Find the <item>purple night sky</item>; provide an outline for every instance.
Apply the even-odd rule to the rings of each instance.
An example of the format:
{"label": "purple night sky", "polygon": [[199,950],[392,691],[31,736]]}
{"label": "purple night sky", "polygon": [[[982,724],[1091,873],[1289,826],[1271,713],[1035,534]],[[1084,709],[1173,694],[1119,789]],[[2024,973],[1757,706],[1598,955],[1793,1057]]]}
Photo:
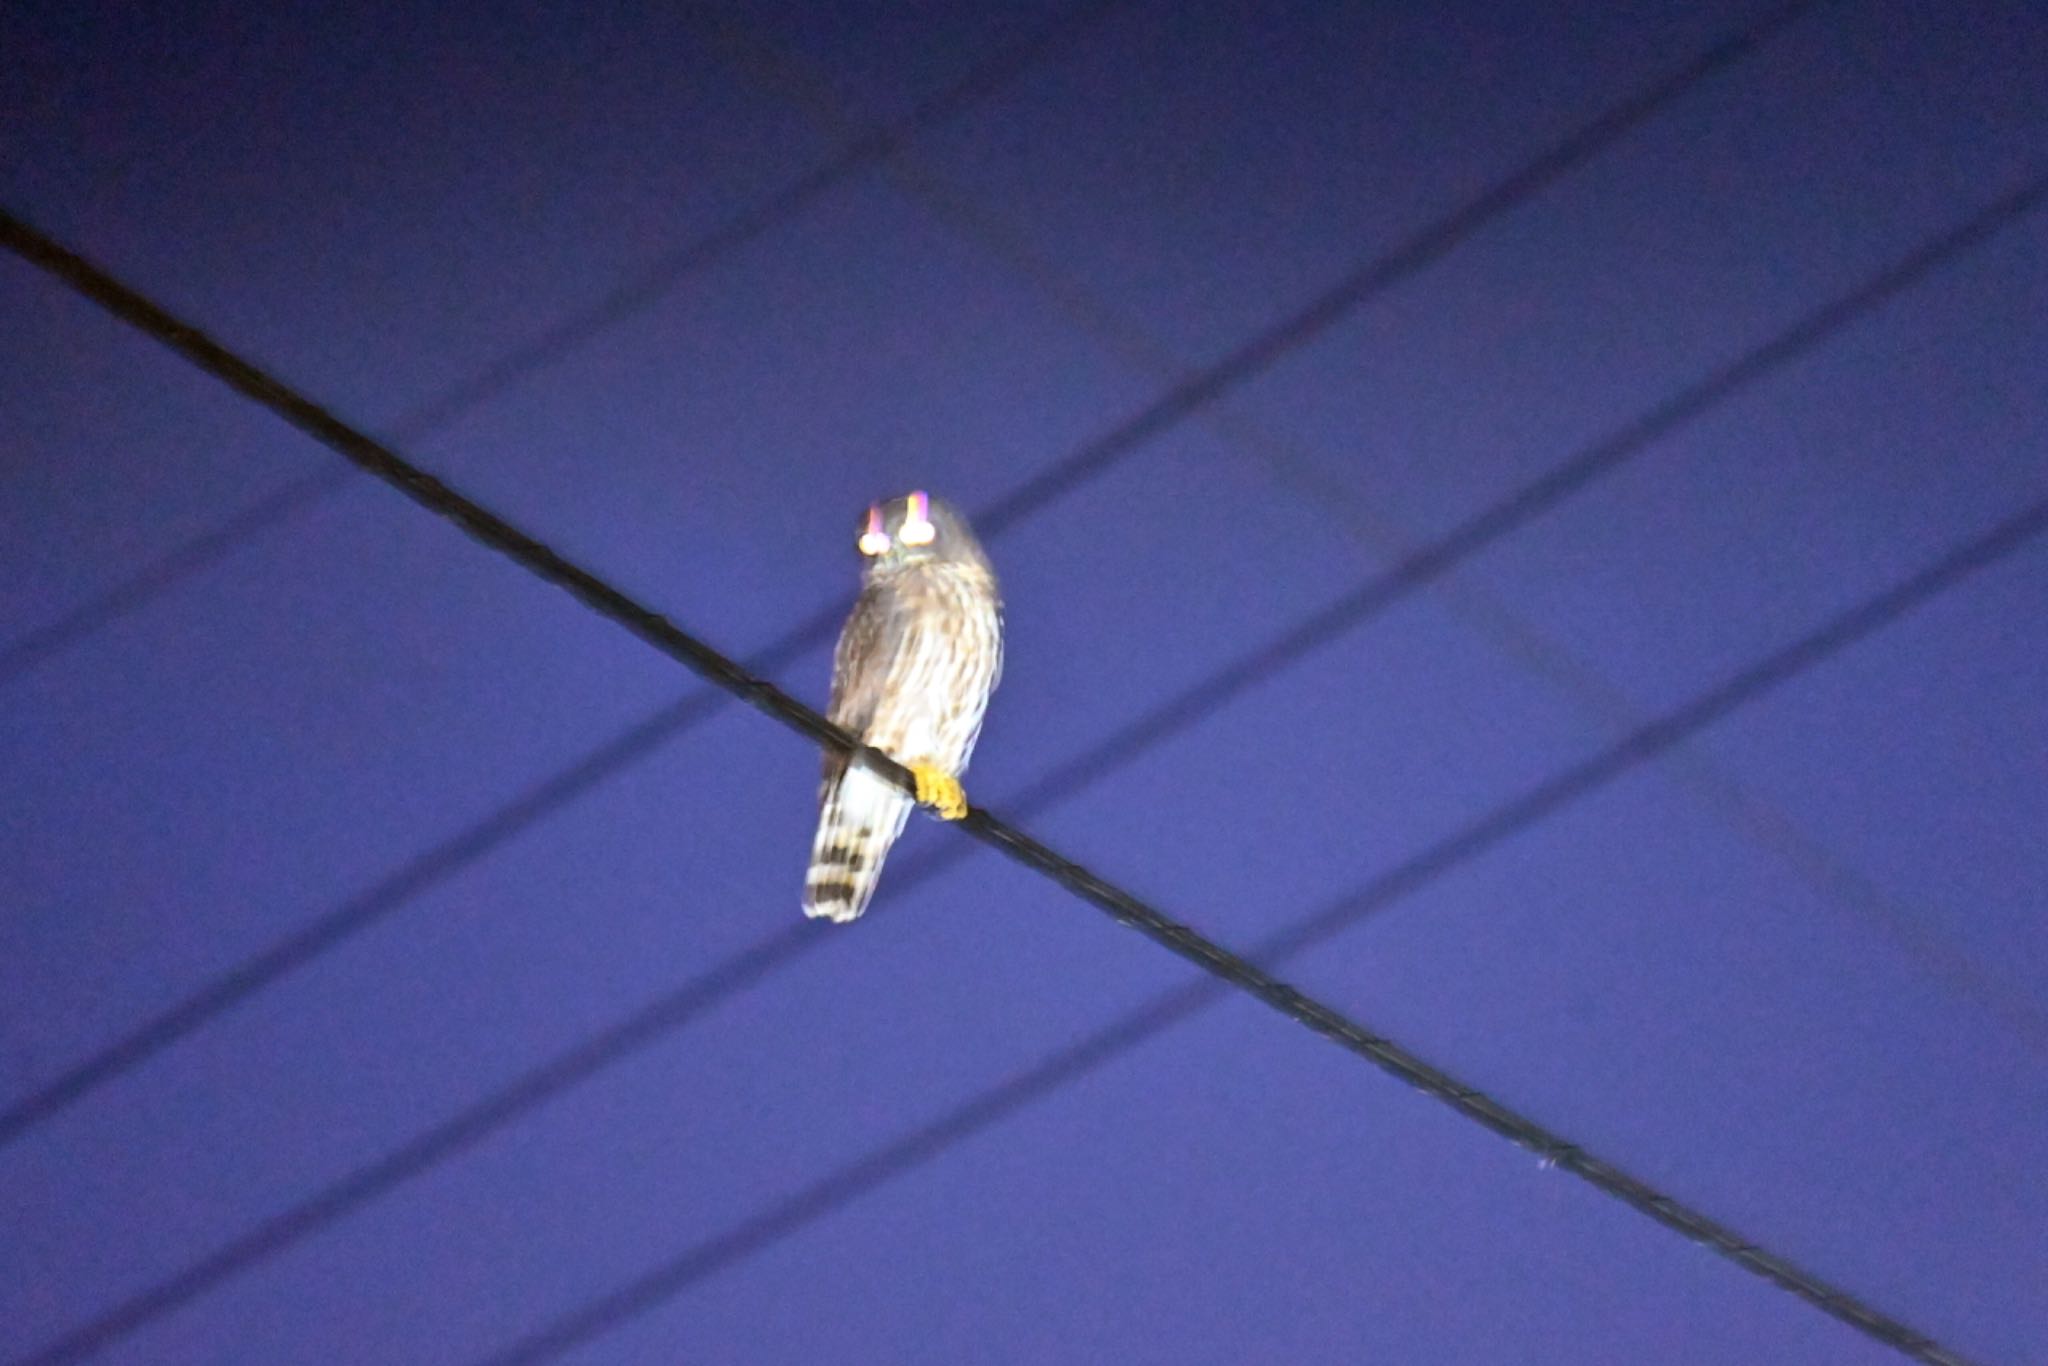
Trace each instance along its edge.
{"label": "purple night sky", "polygon": [[[1005,587],[1008,661],[966,789],[1067,855],[1247,955],[1328,911],[1349,918],[1275,970],[1357,1021],[1977,1363],[2048,1362],[2048,34],[2037,0],[1667,4],[1112,0],[176,5],[19,0],[0,13],[0,202],[703,639],[821,706],[863,507],[926,486],[974,516]],[[0,262],[0,1362],[177,1363],[1891,1363],[1898,1355],[1236,993],[1159,1018],[1199,973],[960,831],[914,816],[868,917],[844,930],[800,917],[819,759],[812,749],[15,258]],[[1498,838],[1474,834],[1522,799],[2005,526],[2021,528],[1967,572]]]}

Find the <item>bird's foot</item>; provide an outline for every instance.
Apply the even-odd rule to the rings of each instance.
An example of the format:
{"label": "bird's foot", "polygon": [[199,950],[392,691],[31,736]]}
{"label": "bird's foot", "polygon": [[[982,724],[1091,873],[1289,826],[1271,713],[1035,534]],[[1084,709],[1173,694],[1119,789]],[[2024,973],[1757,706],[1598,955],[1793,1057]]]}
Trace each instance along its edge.
{"label": "bird's foot", "polygon": [[918,803],[931,809],[941,820],[954,821],[964,818],[970,809],[963,788],[957,778],[928,762],[915,762],[908,765],[915,781],[915,797]]}

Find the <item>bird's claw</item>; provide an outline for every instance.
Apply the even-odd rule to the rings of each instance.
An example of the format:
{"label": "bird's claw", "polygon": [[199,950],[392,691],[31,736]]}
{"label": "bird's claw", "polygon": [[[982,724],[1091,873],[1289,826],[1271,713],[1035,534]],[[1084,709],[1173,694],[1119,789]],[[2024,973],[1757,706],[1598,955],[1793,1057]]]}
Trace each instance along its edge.
{"label": "bird's claw", "polygon": [[952,775],[929,763],[914,763],[908,766],[915,781],[915,797],[918,803],[932,810],[941,819],[954,822],[968,815],[969,808],[961,783]]}

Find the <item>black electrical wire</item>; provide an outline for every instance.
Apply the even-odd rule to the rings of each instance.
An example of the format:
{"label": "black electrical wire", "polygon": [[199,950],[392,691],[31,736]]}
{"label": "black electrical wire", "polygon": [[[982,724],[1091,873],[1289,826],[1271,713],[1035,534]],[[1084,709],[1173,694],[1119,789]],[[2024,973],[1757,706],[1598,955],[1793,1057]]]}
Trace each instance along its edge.
{"label": "black electrical wire", "polygon": [[[1923,1360],[1951,1363],[1960,1359],[1925,1336],[1741,1238],[1704,1215],[1630,1177],[1269,975],[1264,969],[1171,919],[978,807],[961,825],[1213,974],[1638,1209],[1875,1338]],[[261,372],[64,248],[9,216],[0,215],[0,240],[83,293],[528,569],[566,589],[656,646],[815,742],[860,752],[870,764],[910,791],[909,773],[886,756],[865,748],[811,710],[651,611]],[[2034,535],[2048,522],[2048,504],[2039,504],[1921,574],[1763,662],[1715,692],[1484,819],[1459,838],[1404,866],[1414,870],[1381,897],[1403,894],[1671,745],[1756,694],[1863,636]],[[1351,904],[1319,915],[1268,948],[1272,955],[1296,951],[1361,913]],[[103,1344],[75,1335],[28,1360],[38,1363],[73,1360]],[[2031,205],[2048,180],[2000,203]],[[599,1323],[579,1314],[570,1341],[583,1341],[586,1323]],[[1949,236],[1981,240],[1987,229]]]}
{"label": "black electrical wire", "polygon": [[[652,305],[688,278],[796,216],[922,134],[962,114],[1034,68],[1055,59],[1128,0],[1085,0],[1058,12],[1021,40],[997,53],[887,127],[865,131],[813,170],[702,236],[667,251],[588,306],[555,322],[479,371],[396,418],[388,428],[392,441],[408,445],[446,428],[602,332]],[[0,688],[48,659],[150,603],[180,583],[218,563],[252,537],[323,502],[351,483],[349,467],[327,465],[285,484],[215,526],[168,551],[122,583],[0,648]]]}
{"label": "black electrical wire", "polygon": [[[1222,973],[1168,991],[1094,1033],[976,1095],[924,1126],[807,1184],[767,1210],[692,1246],[655,1269],[553,1318],[478,1366],[534,1366],[590,1341],[907,1173],[1228,996],[1235,985],[1502,1136],[1909,1357],[1941,1366],[1968,1366],[1966,1358],[1608,1163],[1260,970],[1257,983]],[[1375,915],[1685,741],[1751,701],[1855,644],[2048,531],[2048,498],[2035,502],[1927,566],[1577,764],[1569,767],[1254,947],[1249,959],[1274,967]],[[1046,869],[1056,878],[1074,865]]]}
{"label": "black electrical wire", "polygon": [[[1189,375],[1143,409],[974,517],[976,527],[990,540],[1312,339],[1370,298],[1434,262],[1493,218],[1505,214],[1617,140],[1821,0],[1800,0],[1744,33],[1714,46],[1675,75],[1609,109],[1529,163],[1351,273],[1298,310],[1216,363]],[[686,699],[647,719],[511,805],[421,856],[361,895],[212,980],[0,1112],[0,1148],[116,1076],[141,1064],[250,996],[396,910],[405,900],[562,803],[646,754],[708,713]],[[768,672],[829,640],[845,608],[826,609],[775,643],[749,671]],[[603,307],[537,341],[524,361],[516,353],[497,368],[500,384],[591,331],[606,314]],[[925,108],[923,127],[940,120],[992,82],[986,75],[979,87],[962,86]],[[1065,33],[1056,27],[1012,53],[1011,67],[1021,70]],[[15,238],[41,239],[41,234],[2,212],[12,249],[27,254]],[[885,157],[902,139],[884,131],[856,141]],[[480,380],[470,396],[450,395],[439,402],[459,409],[497,390]],[[621,307],[652,287],[645,279],[616,293]],[[415,421],[439,420],[432,408],[414,416]],[[1071,13],[1086,17],[1102,6],[1084,6]],[[772,204],[756,215],[765,227]]]}

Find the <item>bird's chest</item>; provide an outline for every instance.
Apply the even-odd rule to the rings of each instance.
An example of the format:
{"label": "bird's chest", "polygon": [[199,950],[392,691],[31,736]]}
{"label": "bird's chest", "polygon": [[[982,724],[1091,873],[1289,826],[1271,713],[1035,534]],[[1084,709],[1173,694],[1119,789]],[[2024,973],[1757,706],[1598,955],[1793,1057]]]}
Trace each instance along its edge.
{"label": "bird's chest", "polygon": [[975,659],[990,650],[996,628],[994,605],[986,588],[959,572],[936,571],[906,577],[894,617],[901,634],[893,650],[901,684],[910,685],[971,673]]}
{"label": "bird's chest", "polygon": [[894,746],[944,759],[963,756],[978,729],[1000,655],[998,610],[989,587],[965,574],[948,572],[919,575],[914,583],[906,583],[893,615],[900,634],[887,652],[889,677],[876,720]]}

